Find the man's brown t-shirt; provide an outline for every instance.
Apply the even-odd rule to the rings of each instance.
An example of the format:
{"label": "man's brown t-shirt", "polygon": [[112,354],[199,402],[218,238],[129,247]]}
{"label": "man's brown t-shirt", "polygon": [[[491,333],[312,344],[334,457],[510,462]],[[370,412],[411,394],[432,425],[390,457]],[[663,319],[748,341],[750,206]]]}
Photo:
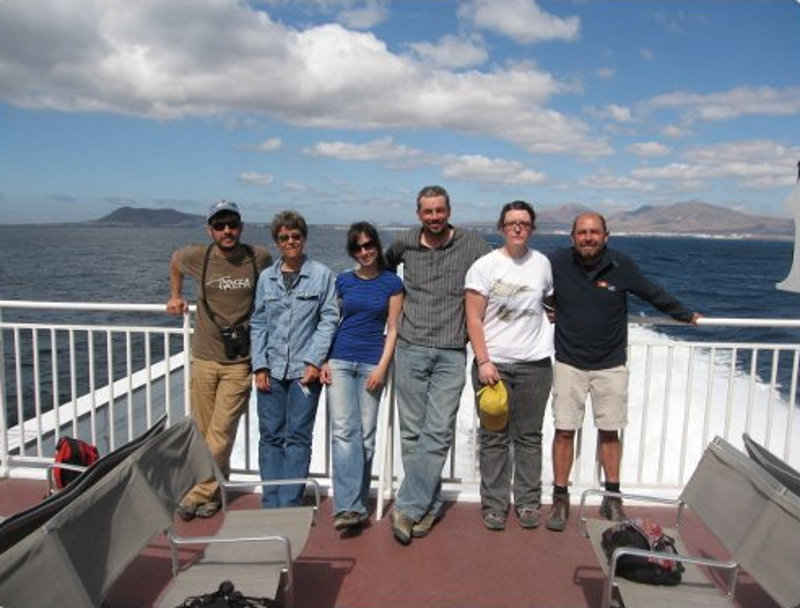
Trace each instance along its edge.
{"label": "man's brown t-shirt", "polygon": [[240,255],[228,258],[218,255],[213,247],[208,258],[204,288],[200,285],[208,245],[189,245],[179,250],[177,259],[181,272],[195,280],[197,296],[197,316],[192,344],[192,353],[196,357],[221,363],[236,363],[249,360],[249,355],[232,360],[225,357],[225,351],[219,328],[213,323],[201,301],[204,290],[207,302],[219,324],[223,327],[229,327],[247,315],[250,310],[258,275],[262,270],[270,265],[272,260],[270,253],[266,248],[259,246],[250,247],[255,259],[255,272],[252,262],[243,247]]}

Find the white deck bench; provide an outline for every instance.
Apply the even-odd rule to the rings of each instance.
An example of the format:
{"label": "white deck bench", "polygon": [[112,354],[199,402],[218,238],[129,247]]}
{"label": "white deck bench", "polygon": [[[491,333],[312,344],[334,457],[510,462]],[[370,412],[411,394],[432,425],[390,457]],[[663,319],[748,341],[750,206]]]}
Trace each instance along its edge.
{"label": "white deck bench", "polygon": [[[739,570],[744,569],[782,607],[788,608],[800,605],[800,497],[789,490],[763,467],[718,436],[708,446],[690,479],[678,499],[674,501],[639,495],[609,493],[599,490],[586,490],[582,496],[578,520],[579,533],[589,538],[606,577],[603,594],[602,607],[617,605],[615,595],[627,608],[648,607],[733,606]],[[647,551],[632,549],[616,549],[609,563],[601,545],[602,533],[615,523],[586,516],[586,499],[593,495],[622,496],[627,502],[642,501],[675,506],[673,526],[663,525],[665,533],[675,538],[678,555],[673,558],[684,563],[685,569],[680,585],[672,587],[633,582],[615,575],[616,560],[623,554],[649,555]],[[689,554],[683,527],[684,510],[688,508],[723,546],[728,554],[717,558]],[[661,560],[667,554],[657,553]]]}

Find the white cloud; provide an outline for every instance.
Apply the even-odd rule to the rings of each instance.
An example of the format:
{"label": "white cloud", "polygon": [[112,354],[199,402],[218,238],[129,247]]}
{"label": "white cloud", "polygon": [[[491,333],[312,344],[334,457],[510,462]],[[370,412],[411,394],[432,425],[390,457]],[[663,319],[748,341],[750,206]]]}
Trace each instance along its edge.
{"label": "white cloud", "polygon": [[[553,96],[572,92],[576,89],[530,63],[507,64],[482,71],[452,72],[390,51],[386,43],[369,32],[356,32],[334,23],[298,29],[273,21],[267,13],[239,0],[84,0],[80,3],[65,3],[60,0],[4,3],[0,31],[0,99],[21,107],[80,112],[106,112],[160,119],[177,119],[200,116],[261,115],[306,127],[366,129],[383,128],[433,128],[506,139],[533,153],[574,153],[593,157],[611,152],[606,142],[593,136],[587,123],[547,107]],[[563,21],[540,12],[535,3],[518,1],[527,30],[551,24],[554,33],[578,21]],[[484,16],[496,10],[478,1],[468,6]]]}
{"label": "white cloud", "polygon": [[605,172],[582,177],[579,181],[581,186],[601,189],[630,190],[644,192],[654,191],[655,185],[651,183],[623,176],[618,176]]}
{"label": "white cloud", "polygon": [[632,155],[643,157],[653,157],[666,156],[671,152],[671,148],[659,142],[650,141],[648,142],[639,142],[631,144],[626,148]]}
{"label": "white cloud", "polygon": [[521,162],[495,158],[489,158],[482,155],[429,154],[422,150],[396,144],[390,136],[360,144],[339,141],[333,142],[320,142],[304,150],[308,154],[346,161],[367,162],[372,161],[385,162],[389,168],[413,164],[423,164],[427,166],[440,166],[443,177],[485,183],[508,184],[540,184],[546,181],[546,174],[529,169]]}
{"label": "white cloud", "polygon": [[250,171],[251,172],[244,172],[240,173],[239,178],[240,181],[245,184],[260,186],[267,186],[273,183],[274,179],[274,176]]}
{"label": "white cloud", "polygon": [[612,78],[616,75],[616,70],[610,67],[602,67],[595,70],[594,73],[597,76],[602,79],[608,80]]}
{"label": "white cloud", "polygon": [[706,94],[686,92],[678,92],[660,95],[650,99],[646,105],[655,109],[666,109],[679,111],[684,122],[688,124],[703,122],[730,120],[749,115],[784,116],[800,114],[800,87],[791,87],[779,88],[778,87],[737,87],[723,92]]}
{"label": "white cloud", "polygon": [[543,173],[534,171],[526,167],[520,162],[501,159],[493,159],[478,155],[463,155],[445,158],[441,173],[448,178],[500,184],[531,185],[541,184],[546,181],[546,177]]}
{"label": "white cloud", "polygon": [[436,43],[422,42],[411,43],[408,45],[416,57],[423,61],[439,67],[454,69],[459,69],[476,66],[485,63],[488,58],[488,52],[482,40],[478,37],[466,38],[447,34]]}
{"label": "white cloud", "polygon": [[632,113],[630,108],[618,105],[619,104],[611,104],[607,106],[607,115],[617,122],[625,123],[629,123],[633,121]]}
{"label": "white cloud", "polygon": [[505,0],[501,2],[494,0],[468,0],[459,7],[459,16],[470,21],[477,27],[492,31],[508,37],[520,44],[529,44],[542,41],[561,40],[573,41],[577,39],[580,31],[580,19],[574,16],[563,18],[542,11],[535,0]]}
{"label": "white cloud", "polygon": [[280,138],[275,137],[265,140],[256,146],[255,145],[255,149],[260,152],[272,152],[277,150],[281,148],[283,144]]}
{"label": "white cloud", "polygon": [[800,147],[789,147],[777,142],[762,140],[749,140],[689,148],[682,154],[682,162],[676,162],[656,167],[640,167],[631,171],[631,176],[640,179],[656,179],[677,181],[706,182],[719,179],[734,180],[742,187],[759,189],[773,187],[787,187],[792,185],[796,178],[796,160],[800,154]]}
{"label": "white cloud", "polygon": [[684,126],[672,125],[665,125],[659,129],[659,132],[665,136],[674,139],[682,138],[687,137],[692,134],[692,131],[688,128]]}
{"label": "white cloud", "polygon": [[356,29],[367,29],[376,25],[386,20],[389,15],[389,11],[386,0],[367,0],[363,5],[347,8],[339,12],[337,16],[337,20],[348,27]]}
{"label": "white cloud", "polygon": [[303,150],[308,154],[315,156],[320,156],[352,161],[386,161],[410,159],[422,156],[422,152],[399,144],[395,144],[391,137],[385,137],[361,144],[356,144],[338,141],[330,142],[321,142]]}
{"label": "white cloud", "polygon": [[611,120],[625,124],[634,122],[633,112],[632,112],[631,108],[617,104],[609,104],[602,108],[590,107],[587,110],[590,116],[600,119]]}

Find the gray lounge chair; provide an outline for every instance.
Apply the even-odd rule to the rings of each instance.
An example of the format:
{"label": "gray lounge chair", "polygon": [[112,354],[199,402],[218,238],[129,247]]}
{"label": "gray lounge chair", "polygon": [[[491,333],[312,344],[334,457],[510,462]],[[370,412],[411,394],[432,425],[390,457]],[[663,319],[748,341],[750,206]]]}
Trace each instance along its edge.
{"label": "gray lounge chair", "polygon": [[[681,583],[674,587],[662,587],[633,582],[615,575],[616,562],[623,554],[650,555],[646,550],[616,549],[609,563],[601,547],[602,532],[613,522],[586,517],[585,512],[586,499],[593,494],[605,494],[598,490],[589,490],[583,493],[578,521],[579,531],[590,539],[606,579],[603,596],[603,606],[613,605],[615,589],[626,607],[733,606],[739,569],[745,569],[780,606],[790,608],[800,604],[800,497],[791,492],[762,466],[718,436],[710,443],[678,500],[672,501],[652,497],[622,494],[629,501],[643,500],[651,503],[670,504],[675,507],[675,525],[664,531],[675,538],[679,554],[670,559],[683,562],[686,569]],[[689,554],[682,524],[684,512],[688,508],[711,532],[729,553],[716,558]],[[726,583],[720,586],[713,580],[722,577]],[[663,559],[667,556],[658,552],[657,557]]]}
{"label": "gray lounge chair", "polygon": [[[214,475],[214,464],[206,444],[189,418],[145,439],[134,450],[98,461],[67,489],[41,505],[44,519],[0,554],[0,604],[5,608],[40,606],[101,606],[104,598],[120,574],[156,534],[163,531],[172,522],[174,510],[182,497],[196,482]],[[97,478],[91,477],[93,469],[104,473]],[[24,517],[14,523],[21,532]],[[47,573],[47,584],[43,580],[43,573]],[[33,515],[26,522],[33,524]]]}

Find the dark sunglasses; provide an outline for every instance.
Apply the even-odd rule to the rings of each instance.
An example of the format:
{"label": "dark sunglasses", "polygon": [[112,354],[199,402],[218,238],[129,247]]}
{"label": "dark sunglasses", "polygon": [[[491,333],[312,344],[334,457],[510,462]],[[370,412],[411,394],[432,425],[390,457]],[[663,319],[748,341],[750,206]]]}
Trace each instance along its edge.
{"label": "dark sunglasses", "polygon": [[226,226],[231,230],[235,230],[239,228],[241,224],[240,220],[234,219],[224,221],[215,221],[210,224],[212,228],[216,231],[220,231],[224,230]]}
{"label": "dark sunglasses", "polygon": [[376,248],[376,244],[374,240],[370,240],[360,244],[354,243],[351,248],[353,253],[357,253],[363,250],[365,251],[372,250]]}
{"label": "dark sunglasses", "polygon": [[280,243],[285,243],[290,240],[299,241],[303,241],[304,237],[301,233],[297,232],[288,233],[278,234],[274,239]]}

